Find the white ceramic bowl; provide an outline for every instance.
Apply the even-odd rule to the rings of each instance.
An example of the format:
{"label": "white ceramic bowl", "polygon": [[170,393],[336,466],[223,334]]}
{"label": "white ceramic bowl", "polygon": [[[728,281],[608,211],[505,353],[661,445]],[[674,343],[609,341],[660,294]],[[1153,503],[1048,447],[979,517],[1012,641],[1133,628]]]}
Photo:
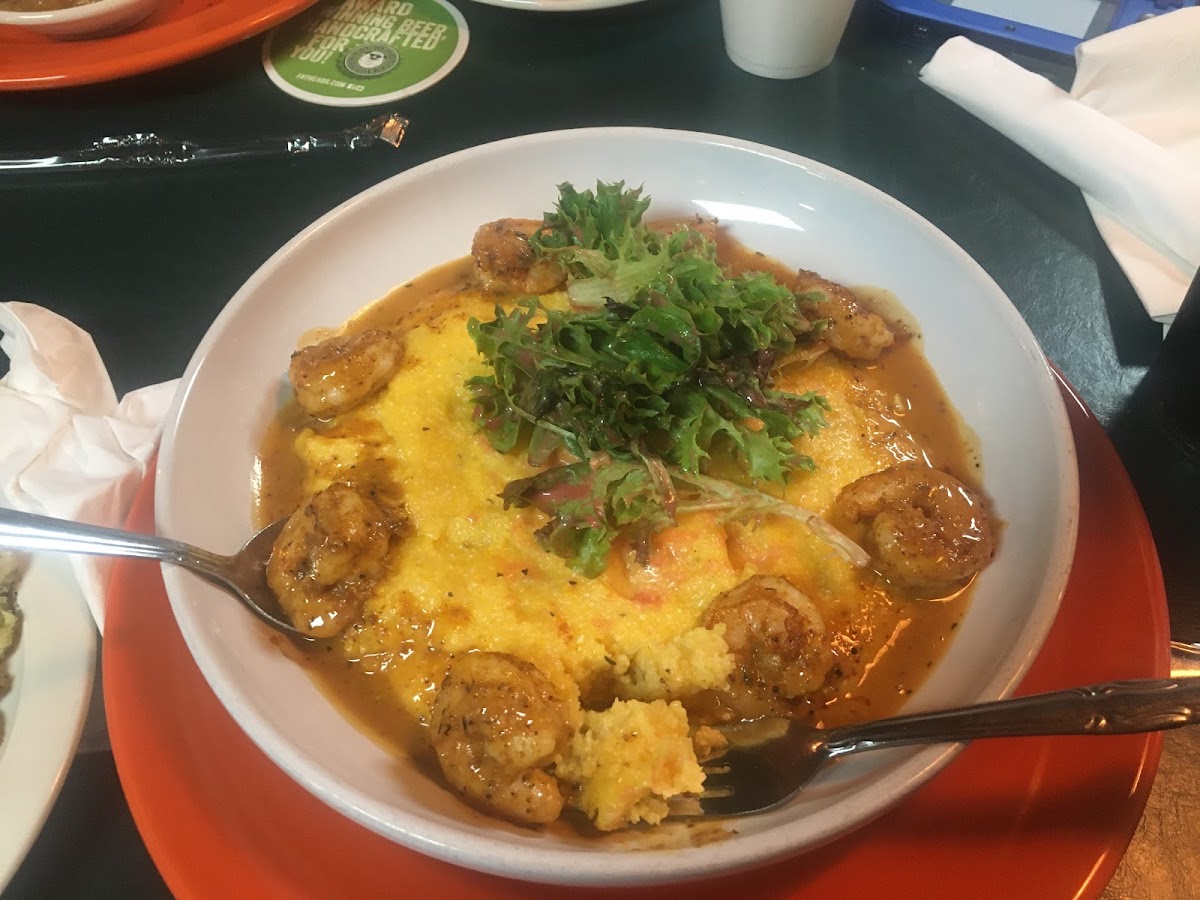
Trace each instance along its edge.
{"label": "white ceramic bowl", "polygon": [[96,37],[120,31],[131,27],[147,17],[157,5],[158,0],[96,0],[79,6],[34,12],[17,12],[0,10],[0,25],[24,27],[52,37],[67,39]]}
{"label": "white ceramic bowl", "polygon": [[[159,461],[155,514],[162,533],[219,551],[234,551],[248,535],[256,447],[277,403],[288,357],[302,334],[317,325],[336,325],[395,286],[441,262],[465,255],[477,225],[502,216],[538,216],[551,206],[561,180],[584,186],[601,179],[645,184],[655,215],[699,212],[718,216],[736,238],[785,262],[815,268],[834,280],[883,286],[896,293],[921,323],[926,352],[955,405],[982,441],[985,486],[1007,526],[998,556],[980,579],[973,602],[942,662],[910,702],[913,709],[999,698],[1011,690],[1034,658],[1055,616],[1073,553],[1078,507],[1074,450],[1063,403],[1036,342],[1013,306],[980,267],[938,230],[895,200],[829,167],[782,151],[729,138],[661,130],[611,128],[533,135],[466,150],[399,174],[338,207],[279,250],[236,294],[205,336],[188,368],[168,424]],[[480,817],[417,768],[382,751],[337,712],[302,670],[265,640],[263,629],[233,601],[185,572],[164,569],[170,601],[188,646],[216,694],[255,743],[298,782],[355,821],[412,848],[469,867],[533,881],[618,885],[694,878],[760,863],[825,842],[879,814],[939,770],[956,752],[946,747],[868,754],[834,766],[787,808],[738,822],[737,835],[705,847],[643,852],[515,828]]]}

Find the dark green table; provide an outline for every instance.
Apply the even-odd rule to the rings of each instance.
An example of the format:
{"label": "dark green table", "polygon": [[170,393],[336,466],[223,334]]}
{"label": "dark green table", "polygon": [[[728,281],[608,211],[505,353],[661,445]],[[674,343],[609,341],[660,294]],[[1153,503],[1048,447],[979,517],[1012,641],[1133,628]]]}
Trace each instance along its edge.
{"label": "dark green table", "polygon": [[[778,146],[828,163],[887,192],[930,220],[974,256],[1010,296],[1045,348],[1107,427],[1141,495],[1158,544],[1169,593],[1174,638],[1200,643],[1200,467],[1167,438],[1141,383],[1161,339],[1098,234],[1076,188],[917,81],[916,74],[933,48],[901,41],[885,14],[862,0],[833,66],[807,79],[774,83],[741,72],[723,54],[716,0],[655,0],[606,12],[553,15],[525,13],[456,0],[471,29],[471,45],[461,65],[437,86],[398,105],[414,123],[401,149],[153,172],[0,175],[0,298],[32,301],[54,309],[91,332],[120,392],[179,375],[200,338],[227,299],[273,251],[318,215],[380,179],[450,151],[522,133],[589,125],[649,125],[722,133]],[[55,92],[0,95],[0,151],[64,148],[107,135],[146,131],[191,138],[273,134],[341,128],[365,118],[363,112],[306,105],[276,90],[262,71],[256,39],[201,60],[118,83]],[[123,801],[110,754],[79,756],[42,834],[6,897],[154,897],[166,894]],[[1200,896],[1194,848],[1200,845],[1200,741],[1172,735],[1144,826],[1110,894],[1123,897]],[[1069,62],[1012,53],[1018,61],[1066,86],[1073,75]]]}

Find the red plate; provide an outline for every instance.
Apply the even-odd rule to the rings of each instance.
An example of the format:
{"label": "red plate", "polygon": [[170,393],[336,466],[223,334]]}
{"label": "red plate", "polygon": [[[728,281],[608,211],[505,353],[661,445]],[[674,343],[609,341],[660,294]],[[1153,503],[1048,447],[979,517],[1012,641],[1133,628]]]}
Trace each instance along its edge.
{"label": "red plate", "polygon": [[264,31],[313,4],[316,0],[163,0],[152,15],[130,31],[93,40],[75,41],[55,40],[16,26],[0,27],[0,90],[40,89],[95,83],[154,70],[207,54]]}
{"label": "red plate", "polygon": [[[103,674],[110,738],[127,799],[142,836],[170,888],[179,897],[349,897],[390,896],[528,899],[531,886],[469,871],[404,849],[342,817],[292,781],[249,741],[215,698],[189,655],[168,607],[158,567],[129,561],[118,566],[111,583],[103,648]],[[979,742],[965,750],[944,772],[878,821],[820,850],[750,873],[684,886],[612,891],[627,898],[837,898],[865,896],[1085,898],[1099,896],[1136,829],[1157,767],[1161,734],[1102,737],[1031,738]],[[1081,524],[1074,566],[1060,614],[1020,693],[1029,693],[1115,679],[1167,676],[1169,668],[1169,635],[1163,584],[1150,531],[1133,488],[1108,438],[1077,397],[1064,388],[1078,449],[1081,489]],[[130,519],[131,529],[153,532],[152,484],[145,484]],[[536,888],[538,896],[572,898],[601,892],[569,888]]]}

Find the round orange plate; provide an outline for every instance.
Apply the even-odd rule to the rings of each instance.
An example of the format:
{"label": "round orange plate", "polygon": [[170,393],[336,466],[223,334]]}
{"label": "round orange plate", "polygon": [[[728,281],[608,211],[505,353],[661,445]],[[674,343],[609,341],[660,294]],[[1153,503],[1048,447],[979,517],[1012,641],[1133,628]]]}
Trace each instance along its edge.
{"label": "round orange plate", "polygon": [[93,40],[73,41],[55,40],[18,27],[0,27],[0,90],[52,88],[101,82],[158,69],[209,53],[261,32],[307,8],[316,0],[163,0],[152,15],[130,31]]}
{"label": "round orange plate", "polygon": [[[171,615],[157,566],[139,561],[120,564],[111,584],[103,649],[103,678],[111,742],[128,801],[147,847],[177,897],[348,897],[393,896],[529,900],[531,886],[461,869],[406,850],[345,819],[295,784],[249,741],[215,698],[190,657]],[[964,751],[945,771],[881,819],[832,844],[766,869],[690,885],[619,891],[534,887],[538,897],[622,896],[626,898],[842,898],[849,896],[1096,898],[1105,887],[1137,825],[1157,766],[1162,736],[1152,735],[1010,739],[978,742]],[[1082,508],[1078,547],[1066,598],[1048,641],[1020,691],[1027,693],[1115,679],[1167,676],[1169,639],[1163,585],[1150,532],[1131,484],[1105,433],[1076,397],[1065,390],[1078,449]],[[152,532],[152,488],[146,485],[131,517],[131,528]]]}

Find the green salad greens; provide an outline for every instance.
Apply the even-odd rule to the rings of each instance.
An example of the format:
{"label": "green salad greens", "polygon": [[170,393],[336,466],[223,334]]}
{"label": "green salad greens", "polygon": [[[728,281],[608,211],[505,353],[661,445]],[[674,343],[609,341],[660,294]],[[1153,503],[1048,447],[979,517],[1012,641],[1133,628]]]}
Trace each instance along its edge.
{"label": "green salad greens", "polygon": [[714,508],[736,515],[777,512],[803,519],[851,556],[859,549],[812,515],[748,485],[783,484],[792,470],[814,468],[812,458],[796,450],[795,439],[818,433],[829,405],[820,395],[791,393],[774,388],[772,372],[780,357],[813,340],[822,325],[804,318],[795,293],[762,272],[729,277],[716,259],[714,244],[688,227],[665,233],[650,229],[642,220],[650,199],[618,182],[582,191],[563,183],[558,203],[528,242],[537,257],[556,261],[566,271],[570,311],[549,308],[536,297],[522,298],[510,311],[497,306],[493,321],[470,320],[467,329],[493,373],[470,380],[477,422],[497,452],[524,447],[532,464],[542,466],[560,449],[577,461],[545,468],[535,476],[510,483],[501,495],[507,505],[533,505],[551,518],[537,534],[542,544],[587,577],[603,572],[614,537],[625,534],[644,560],[653,533],[674,523],[677,512]]}

